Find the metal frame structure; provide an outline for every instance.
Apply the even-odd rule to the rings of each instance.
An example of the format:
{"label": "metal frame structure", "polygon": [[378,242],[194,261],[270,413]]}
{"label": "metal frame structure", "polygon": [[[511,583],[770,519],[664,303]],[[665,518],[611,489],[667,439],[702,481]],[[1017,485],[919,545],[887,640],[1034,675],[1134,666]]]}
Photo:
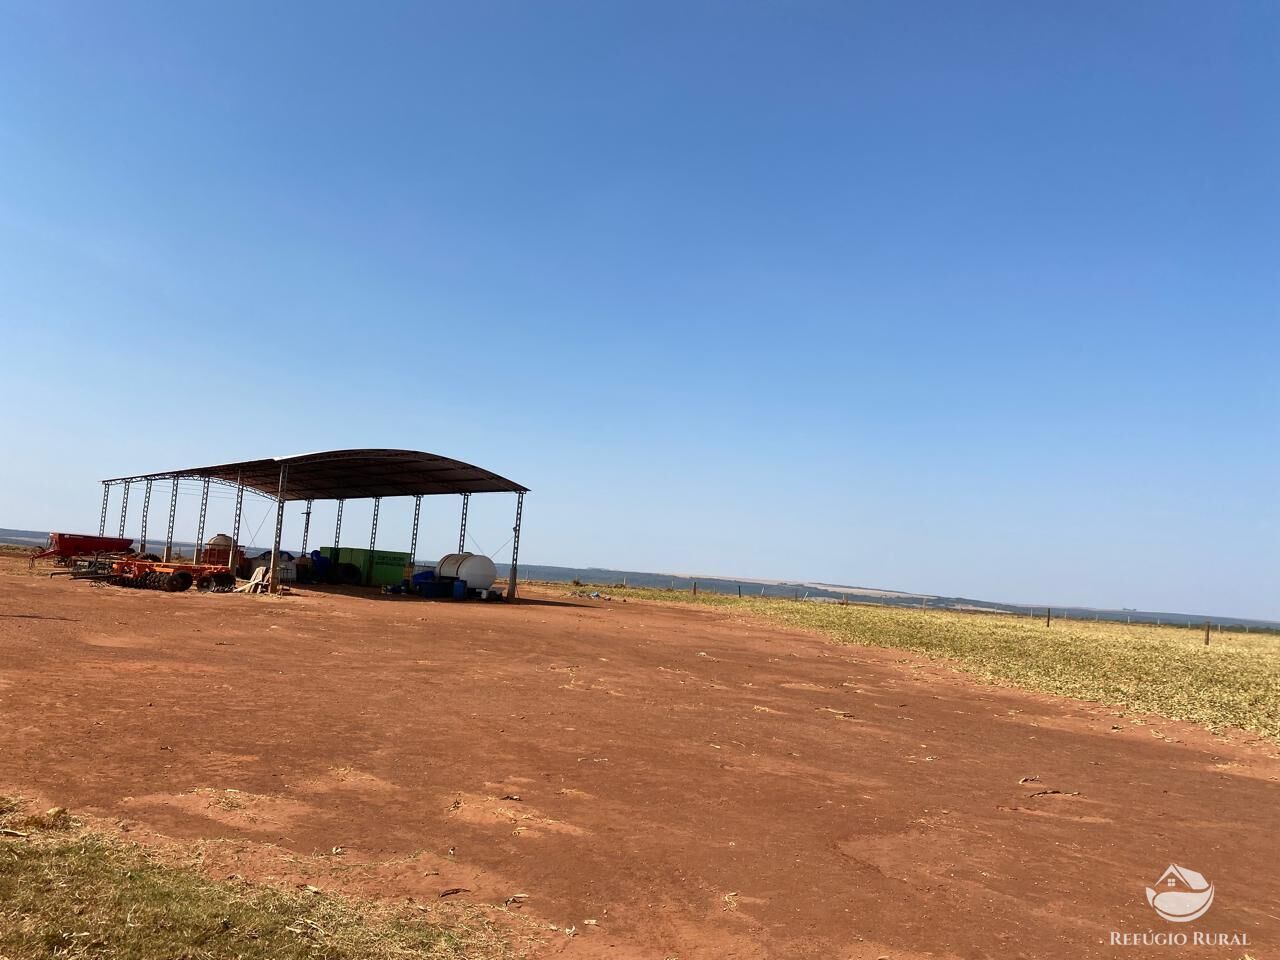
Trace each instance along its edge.
{"label": "metal frame structure", "polygon": [[469,502],[469,493],[462,493],[462,501],[458,553],[465,553],[466,530],[467,526]]}
{"label": "metal frame structure", "polygon": [[[172,480],[165,551],[163,557],[164,562],[170,562],[172,558],[172,547],[177,505],[179,490],[179,476],[174,474]],[[155,479],[151,476],[146,479]]]}
{"label": "metal frame structure", "polygon": [[196,564],[200,564],[204,546],[204,535],[207,513],[210,482],[206,477],[202,485],[202,490],[196,540],[194,547],[193,559]]}
{"label": "metal frame structure", "polygon": [[202,552],[210,486],[215,483],[236,490],[231,557],[240,545],[244,492],[249,491],[275,502],[276,513],[270,565],[271,590],[277,591],[280,547],[287,502],[304,501],[303,549],[308,541],[314,500],[334,500],[337,504],[334,538],[335,554],[340,544],[344,506],[348,499],[372,499],[373,509],[369,543],[371,551],[375,549],[381,501],[386,497],[413,496],[414,504],[409,560],[416,563],[422,498],[429,495],[460,494],[462,498],[458,552],[465,552],[470,494],[508,491],[517,497],[507,598],[517,597],[518,553],[526,487],[473,465],[419,451],[371,449],[332,451],[145,474],[104,480],[99,534],[105,533],[111,486],[121,486],[120,535],[124,537],[130,485],[140,480],[146,483],[141,522],[142,547],[144,551],[152,484],[158,480],[172,480],[164,560],[171,560],[180,480],[197,480],[202,483],[197,533],[196,561]]}
{"label": "metal frame structure", "polygon": [[305,557],[307,550],[311,517],[312,512],[313,500],[306,500],[306,508],[304,512],[304,526],[302,538],[301,552]]}
{"label": "metal frame structure", "polygon": [[103,485],[103,494],[98,534],[100,537],[105,536],[106,521],[109,503],[110,483],[104,480]]}
{"label": "metal frame structure", "polygon": [[123,489],[120,511],[119,531],[118,536],[124,537],[126,526],[129,495],[131,487],[131,483],[125,483]]}
{"label": "metal frame structure", "polygon": [[144,555],[147,551],[147,529],[149,510],[152,493],[153,484],[153,480],[148,479],[145,483],[145,488],[139,539],[139,553]]}

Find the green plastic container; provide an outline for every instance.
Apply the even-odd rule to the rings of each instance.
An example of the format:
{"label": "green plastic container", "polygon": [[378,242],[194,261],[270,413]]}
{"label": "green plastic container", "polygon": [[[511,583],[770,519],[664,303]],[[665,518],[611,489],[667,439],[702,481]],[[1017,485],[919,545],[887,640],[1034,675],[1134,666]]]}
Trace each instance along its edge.
{"label": "green plastic container", "polygon": [[[405,577],[405,570],[409,563],[409,554],[405,552],[372,550],[361,548],[340,547],[337,553],[336,564],[351,564],[361,571],[363,584],[376,586],[393,585],[401,583]],[[333,547],[322,547],[319,552],[324,556],[333,559]]]}

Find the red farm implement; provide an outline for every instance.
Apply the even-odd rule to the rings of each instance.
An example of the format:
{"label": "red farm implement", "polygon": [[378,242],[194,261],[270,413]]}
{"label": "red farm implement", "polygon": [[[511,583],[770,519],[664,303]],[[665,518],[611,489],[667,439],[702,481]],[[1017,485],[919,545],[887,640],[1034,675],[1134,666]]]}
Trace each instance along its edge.
{"label": "red farm implement", "polygon": [[110,560],[108,576],[103,577],[107,582],[126,587],[162,590],[168,592],[182,592],[194,586],[203,591],[209,590],[221,592],[230,591],[237,581],[234,574],[227,565],[165,562],[126,557]]}
{"label": "red farm implement", "polygon": [[55,558],[59,563],[67,564],[75,558],[106,554],[124,553],[131,550],[134,541],[129,538],[100,536],[54,532],[49,535],[48,544],[45,549],[31,557],[32,561],[47,558]]}

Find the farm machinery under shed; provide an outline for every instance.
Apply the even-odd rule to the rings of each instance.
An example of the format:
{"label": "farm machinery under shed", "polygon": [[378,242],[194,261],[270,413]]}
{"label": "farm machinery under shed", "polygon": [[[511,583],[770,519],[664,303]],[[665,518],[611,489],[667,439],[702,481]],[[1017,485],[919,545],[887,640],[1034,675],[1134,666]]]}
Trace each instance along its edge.
{"label": "farm machinery under shed", "polygon": [[104,554],[123,554],[132,551],[133,540],[122,536],[118,537],[98,536],[54,532],[49,534],[49,539],[45,548],[30,557],[31,564],[40,559],[52,558],[61,565],[70,565],[76,558]]}
{"label": "farm machinery under shed", "polygon": [[[457,552],[445,556],[472,557],[466,552],[468,507],[472,493],[515,493],[516,505],[506,597],[516,596],[518,552],[526,487],[474,465],[421,451],[386,449],[354,449],[246,461],[103,480],[102,506],[98,537],[58,534],[53,537],[84,541],[123,540],[127,523],[130,489],[141,484],[143,495],[138,552],[132,552],[132,541],[124,541],[124,551],[115,553],[100,545],[90,561],[79,561],[77,574],[127,586],[183,592],[191,588],[219,590],[232,589],[244,564],[240,538],[243,501],[246,491],[264,497],[274,504],[275,530],[266,571],[253,570],[252,585],[263,584],[274,593],[289,574],[290,557],[282,556],[281,541],[286,503],[299,500],[304,504],[301,557],[319,556],[320,551],[307,552],[312,504],[319,499],[337,502],[336,520],[330,556],[340,562],[343,505],[349,499],[369,499],[373,507],[367,554],[376,556],[380,501],[388,497],[413,498],[412,530],[402,580],[408,586],[415,570],[422,497],[449,493],[462,498]],[[173,555],[175,515],[180,481],[199,482],[199,512],[193,562],[187,563]],[[234,513],[230,536],[220,535],[205,545],[204,536],[211,484],[233,491]],[[147,525],[154,484],[170,487],[167,531],[162,555],[147,554]],[[107,511],[113,488],[120,491],[119,538],[106,538]],[[492,589],[493,571],[491,562],[481,594],[502,596]],[[470,586],[470,577],[447,575]]]}
{"label": "farm machinery under shed", "polygon": [[[65,572],[74,579],[92,579],[126,587],[181,592],[194,586],[200,590],[231,590],[236,584],[235,570],[229,565],[230,553],[225,551],[222,557],[206,556],[204,562],[165,561],[154,555],[135,553],[132,539],[120,537],[98,537],[54,532],[50,534],[49,546],[31,557],[32,564],[39,559],[53,558],[57,564],[70,568]],[[236,558],[241,560],[244,555],[237,551]]]}
{"label": "farm machinery under shed", "polygon": [[44,549],[30,556],[31,564],[42,559],[53,559],[56,564],[69,568],[66,572],[74,579],[92,579],[127,587],[182,592],[194,586],[201,590],[229,590],[235,586],[236,576],[232,560],[243,562],[243,552],[210,543],[202,553],[197,550],[197,561],[189,563],[179,560],[162,560],[158,555],[135,552],[132,538],[52,532]]}
{"label": "farm machinery under shed", "polygon": [[169,592],[183,592],[194,586],[200,590],[230,591],[236,584],[236,574],[226,566],[190,563],[178,563],[148,560],[140,558],[120,558],[109,561],[110,573],[100,578],[116,585],[141,589],[154,589]]}

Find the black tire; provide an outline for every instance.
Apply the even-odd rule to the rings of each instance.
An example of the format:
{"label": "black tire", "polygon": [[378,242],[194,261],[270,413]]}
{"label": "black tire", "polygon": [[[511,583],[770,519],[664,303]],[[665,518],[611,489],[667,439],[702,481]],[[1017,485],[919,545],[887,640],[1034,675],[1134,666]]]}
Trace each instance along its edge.
{"label": "black tire", "polygon": [[167,579],[165,585],[165,589],[169,592],[183,592],[189,589],[193,583],[193,579],[191,575],[184,571],[178,571],[171,574]]}
{"label": "black tire", "polygon": [[199,577],[195,582],[195,586],[198,592],[207,592],[211,590],[215,584],[212,576],[206,574]]}
{"label": "black tire", "polygon": [[212,575],[214,588],[220,590],[230,590],[234,588],[235,584],[235,576],[229,572],[219,572]]}
{"label": "black tire", "polygon": [[363,582],[363,574],[359,567],[349,563],[342,563],[338,565],[339,580],[342,584],[349,585],[361,585]]}

